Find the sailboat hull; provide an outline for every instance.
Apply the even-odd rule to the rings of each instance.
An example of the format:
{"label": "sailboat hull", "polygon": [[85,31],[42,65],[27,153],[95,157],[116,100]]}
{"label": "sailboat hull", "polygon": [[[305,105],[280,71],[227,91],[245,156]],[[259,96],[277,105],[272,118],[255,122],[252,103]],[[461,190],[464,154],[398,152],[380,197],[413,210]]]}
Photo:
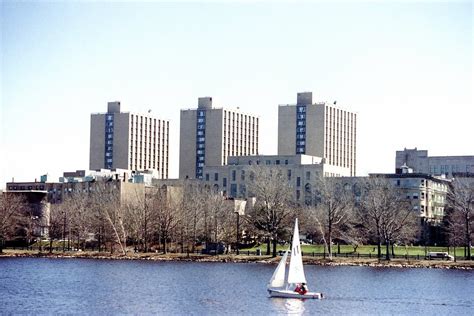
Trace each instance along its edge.
{"label": "sailboat hull", "polygon": [[322,293],[316,292],[308,292],[304,294],[300,294],[296,292],[289,290],[284,290],[268,289],[268,291],[270,295],[270,297],[293,298],[300,299],[322,299],[323,297]]}

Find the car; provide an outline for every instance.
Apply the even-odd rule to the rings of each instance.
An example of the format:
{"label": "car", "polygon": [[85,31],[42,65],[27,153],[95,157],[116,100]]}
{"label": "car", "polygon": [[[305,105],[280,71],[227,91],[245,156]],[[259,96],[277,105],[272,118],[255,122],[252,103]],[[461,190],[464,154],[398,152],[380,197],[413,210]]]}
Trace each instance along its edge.
{"label": "car", "polygon": [[445,260],[443,259],[450,260],[454,260],[454,257],[446,252],[428,252],[427,257],[427,259],[431,260],[434,259]]}

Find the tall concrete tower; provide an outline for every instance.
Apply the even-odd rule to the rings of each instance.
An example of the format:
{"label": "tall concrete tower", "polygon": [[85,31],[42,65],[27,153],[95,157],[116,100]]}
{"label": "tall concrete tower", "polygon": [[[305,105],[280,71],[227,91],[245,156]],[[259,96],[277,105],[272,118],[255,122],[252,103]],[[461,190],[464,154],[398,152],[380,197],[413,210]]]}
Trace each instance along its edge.
{"label": "tall concrete tower", "polygon": [[303,154],[321,157],[325,159],[325,163],[336,166],[350,168],[351,177],[356,175],[356,138],[357,114],[336,107],[335,104],[330,104],[323,102],[313,104],[311,92],[303,92],[297,94],[297,103],[292,105],[280,105],[278,115],[278,155],[286,155]]}

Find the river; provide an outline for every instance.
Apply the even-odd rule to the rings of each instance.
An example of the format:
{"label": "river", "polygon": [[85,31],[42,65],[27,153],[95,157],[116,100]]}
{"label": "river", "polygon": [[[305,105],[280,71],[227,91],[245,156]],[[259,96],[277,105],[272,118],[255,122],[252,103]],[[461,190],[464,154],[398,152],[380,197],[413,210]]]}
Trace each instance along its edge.
{"label": "river", "polygon": [[221,263],[173,262],[32,258],[0,258],[0,314],[77,314],[90,315],[133,314],[188,315],[310,315],[321,314],[343,315],[390,314],[413,315],[472,315],[474,306],[474,275],[473,271],[436,269],[404,268],[340,267],[304,266],[310,290],[324,292],[324,300],[290,300],[267,297],[266,285],[274,270],[274,265],[251,263]]}

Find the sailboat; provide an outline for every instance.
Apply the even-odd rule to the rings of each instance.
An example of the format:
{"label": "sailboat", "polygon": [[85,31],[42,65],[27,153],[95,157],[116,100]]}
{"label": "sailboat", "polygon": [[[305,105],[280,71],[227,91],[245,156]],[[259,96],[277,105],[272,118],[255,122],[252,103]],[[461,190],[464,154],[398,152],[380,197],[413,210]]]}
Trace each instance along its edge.
{"label": "sailboat", "polygon": [[292,243],[290,261],[287,278],[285,278],[286,274],[286,264],[288,256],[288,251],[285,252],[281,259],[268,284],[267,289],[271,297],[293,298],[306,299],[319,299],[323,298],[322,293],[308,291],[304,294],[300,294],[293,289],[299,284],[307,283],[306,281],[302,259],[301,249],[298,226],[298,221],[296,218]]}

